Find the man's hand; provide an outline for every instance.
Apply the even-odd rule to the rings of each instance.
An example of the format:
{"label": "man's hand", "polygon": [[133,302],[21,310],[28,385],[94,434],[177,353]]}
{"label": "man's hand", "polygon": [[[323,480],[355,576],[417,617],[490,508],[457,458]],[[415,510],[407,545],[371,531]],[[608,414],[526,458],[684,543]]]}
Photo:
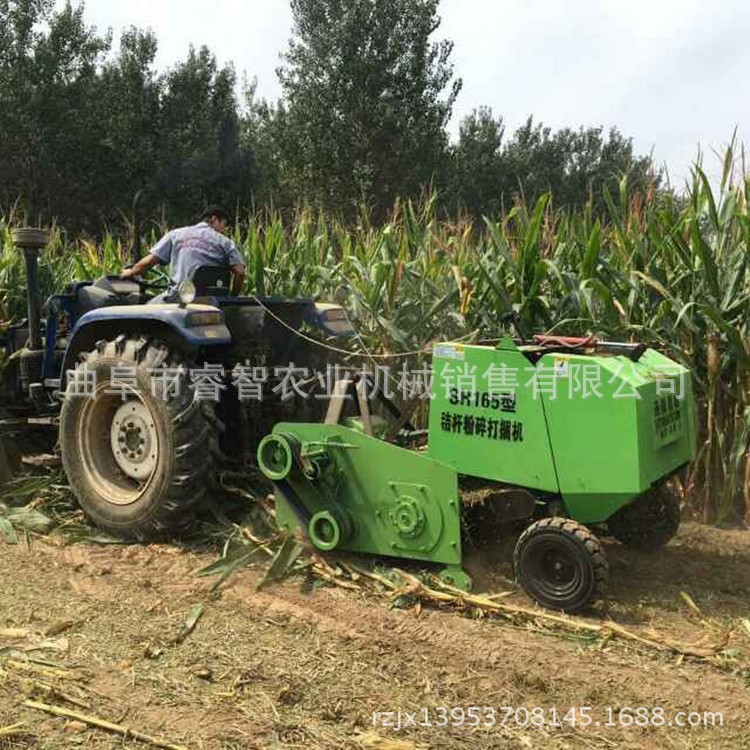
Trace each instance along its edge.
{"label": "man's hand", "polygon": [[245,265],[234,265],[230,268],[232,277],[230,285],[230,294],[237,296],[241,294],[246,273]]}
{"label": "man's hand", "polygon": [[123,269],[119,277],[124,280],[131,279],[140,275],[157,264],[160,260],[153,254],[149,254],[143,258],[130,268]]}

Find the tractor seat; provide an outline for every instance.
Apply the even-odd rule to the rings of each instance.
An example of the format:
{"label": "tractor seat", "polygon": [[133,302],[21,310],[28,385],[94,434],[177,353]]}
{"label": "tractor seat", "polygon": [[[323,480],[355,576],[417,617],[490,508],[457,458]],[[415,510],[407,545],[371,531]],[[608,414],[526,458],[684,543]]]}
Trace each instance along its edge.
{"label": "tractor seat", "polygon": [[191,280],[195,286],[196,290],[196,297],[224,297],[229,295],[230,291],[230,271],[227,267],[221,266],[200,266],[192,272]]}

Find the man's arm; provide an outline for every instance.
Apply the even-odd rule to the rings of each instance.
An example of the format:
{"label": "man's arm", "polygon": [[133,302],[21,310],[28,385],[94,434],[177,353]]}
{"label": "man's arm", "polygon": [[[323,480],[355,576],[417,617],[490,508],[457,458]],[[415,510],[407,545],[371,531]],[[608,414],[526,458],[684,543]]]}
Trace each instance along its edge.
{"label": "man's arm", "polygon": [[130,268],[124,270],[121,274],[121,279],[128,279],[137,276],[158,264],[166,264],[170,262],[172,250],[172,233],[169,232],[153,247],[147,255]]}
{"label": "man's arm", "polygon": [[122,271],[120,275],[120,279],[130,279],[143,273],[156,265],[160,262],[159,258],[154,254],[147,255],[131,267]]}
{"label": "man's arm", "polygon": [[234,295],[239,295],[242,290],[246,273],[246,269],[244,265],[237,264],[230,267],[232,277],[230,287],[230,293]]}
{"label": "man's arm", "polygon": [[230,239],[225,239],[226,262],[229,266],[232,276],[230,287],[230,293],[236,295],[241,293],[246,273],[246,268],[244,258],[238,247]]}

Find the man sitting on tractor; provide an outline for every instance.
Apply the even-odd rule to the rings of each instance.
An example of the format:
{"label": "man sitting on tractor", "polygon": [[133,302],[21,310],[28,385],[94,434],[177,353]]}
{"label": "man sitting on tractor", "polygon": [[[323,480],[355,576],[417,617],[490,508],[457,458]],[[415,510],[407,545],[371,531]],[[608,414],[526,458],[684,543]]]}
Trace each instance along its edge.
{"label": "man sitting on tractor", "polygon": [[175,298],[177,288],[181,282],[192,279],[194,272],[201,267],[213,267],[228,268],[232,273],[231,293],[240,294],[246,273],[244,258],[234,242],[226,236],[229,217],[225,211],[217,206],[212,206],[204,211],[198,224],[175,229],[167,233],[149,252],[143,259],[121,273],[121,278],[128,279],[138,276],[158,264],[170,265],[170,286],[166,292],[153,300],[155,302],[170,302]]}

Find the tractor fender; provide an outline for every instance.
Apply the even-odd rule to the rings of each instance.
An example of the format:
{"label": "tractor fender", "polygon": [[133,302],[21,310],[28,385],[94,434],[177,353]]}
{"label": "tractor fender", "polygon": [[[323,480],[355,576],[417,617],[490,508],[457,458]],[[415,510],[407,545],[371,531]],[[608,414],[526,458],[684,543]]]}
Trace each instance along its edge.
{"label": "tractor fender", "polygon": [[228,346],[233,341],[221,310],[211,305],[193,304],[182,307],[177,304],[147,304],[104,307],[88,312],[78,320],[71,334],[64,358],[61,376],[63,388],[67,372],[75,367],[79,353],[91,350],[100,339],[112,339],[122,334],[136,334],[163,339],[167,343],[187,353]]}

